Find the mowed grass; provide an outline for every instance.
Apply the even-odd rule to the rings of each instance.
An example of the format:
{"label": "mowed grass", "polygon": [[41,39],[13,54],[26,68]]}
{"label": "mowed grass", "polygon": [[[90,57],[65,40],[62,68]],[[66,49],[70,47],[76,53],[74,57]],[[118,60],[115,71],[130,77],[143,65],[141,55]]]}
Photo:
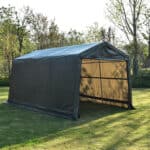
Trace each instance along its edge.
{"label": "mowed grass", "polygon": [[150,89],[133,89],[133,102],[136,109],[134,110],[127,110],[115,107],[103,105],[84,103],[81,104],[81,118],[77,121],[73,121],[69,120],[46,115],[41,113],[35,112],[30,111],[16,107],[3,103],[6,101],[8,93],[8,87],[0,87],[0,148],[5,149],[34,150],[32,149],[40,150],[44,149],[55,150],[107,150],[150,150]]}

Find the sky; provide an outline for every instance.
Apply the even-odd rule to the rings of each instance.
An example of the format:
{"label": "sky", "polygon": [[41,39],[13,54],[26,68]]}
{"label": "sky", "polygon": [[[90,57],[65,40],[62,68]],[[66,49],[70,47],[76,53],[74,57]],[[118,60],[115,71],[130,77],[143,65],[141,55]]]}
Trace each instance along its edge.
{"label": "sky", "polygon": [[68,31],[71,27],[72,29],[76,29],[79,31],[83,31],[87,28],[86,27],[91,25],[95,22],[98,22],[100,26],[108,27],[108,22],[109,22],[105,15],[106,11],[105,8],[106,0],[0,0],[0,7],[3,6],[8,6],[9,3],[11,6],[15,6],[17,9],[21,9],[24,6],[30,6],[35,12],[39,12],[47,16],[49,19],[50,20],[55,18],[56,22],[61,30],[64,31]]}

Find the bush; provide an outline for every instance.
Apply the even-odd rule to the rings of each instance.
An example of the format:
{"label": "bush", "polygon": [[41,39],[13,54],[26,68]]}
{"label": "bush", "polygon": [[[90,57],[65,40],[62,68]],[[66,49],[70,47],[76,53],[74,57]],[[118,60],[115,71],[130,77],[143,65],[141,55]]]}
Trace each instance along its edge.
{"label": "bush", "polygon": [[9,86],[9,79],[7,78],[2,78],[4,79],[0,79],[0,86]]}
{"label": "bush", "polygon": [[138,76],[136,77],[132,77],[132,87],[135,88],[150,88],[150,69],[141,69],[139,72]]}

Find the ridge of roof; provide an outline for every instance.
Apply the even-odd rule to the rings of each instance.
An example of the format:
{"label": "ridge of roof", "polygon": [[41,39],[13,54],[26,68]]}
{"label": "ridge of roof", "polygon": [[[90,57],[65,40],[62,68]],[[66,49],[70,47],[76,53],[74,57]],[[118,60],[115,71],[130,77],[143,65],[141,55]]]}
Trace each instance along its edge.
{"label": "ridge of roof", "polygon": [[35,59],[47,57],[57,57],[61,56],[76,55],[80,54],[104,42],[96,42],[94,43],[89,43],[77,45],[68,46],[60,47],[51,48],[39,50],[36,50],[22,56],[15,58],[18,59],[26,59],[31,58]]}

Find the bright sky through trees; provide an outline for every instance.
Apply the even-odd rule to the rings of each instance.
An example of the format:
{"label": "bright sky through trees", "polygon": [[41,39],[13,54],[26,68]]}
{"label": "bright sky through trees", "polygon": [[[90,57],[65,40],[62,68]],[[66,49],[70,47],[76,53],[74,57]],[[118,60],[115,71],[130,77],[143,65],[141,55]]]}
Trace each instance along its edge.
{"label": "bright sky through trees", "polygon": [[83,30],[88,26],[94,23],[94,22],[98,22],[100,25],[101,26],[106,26],[108,21],[106,18],[105,13],[106,13],[105,8],[105,6],[106,0],[0,0],[0,7],[3,6],[8,6],[9,3],[11,6],[15,6],[18,9],[22,8],[24,6],[29,6],[35,10],[37,12],[43,13],[44,15],[48,16],[49,19],[53,19],[55,16],[56,22],[60,28],[60,30],[66,31],[70,29],[71,28],[79,30]]}

